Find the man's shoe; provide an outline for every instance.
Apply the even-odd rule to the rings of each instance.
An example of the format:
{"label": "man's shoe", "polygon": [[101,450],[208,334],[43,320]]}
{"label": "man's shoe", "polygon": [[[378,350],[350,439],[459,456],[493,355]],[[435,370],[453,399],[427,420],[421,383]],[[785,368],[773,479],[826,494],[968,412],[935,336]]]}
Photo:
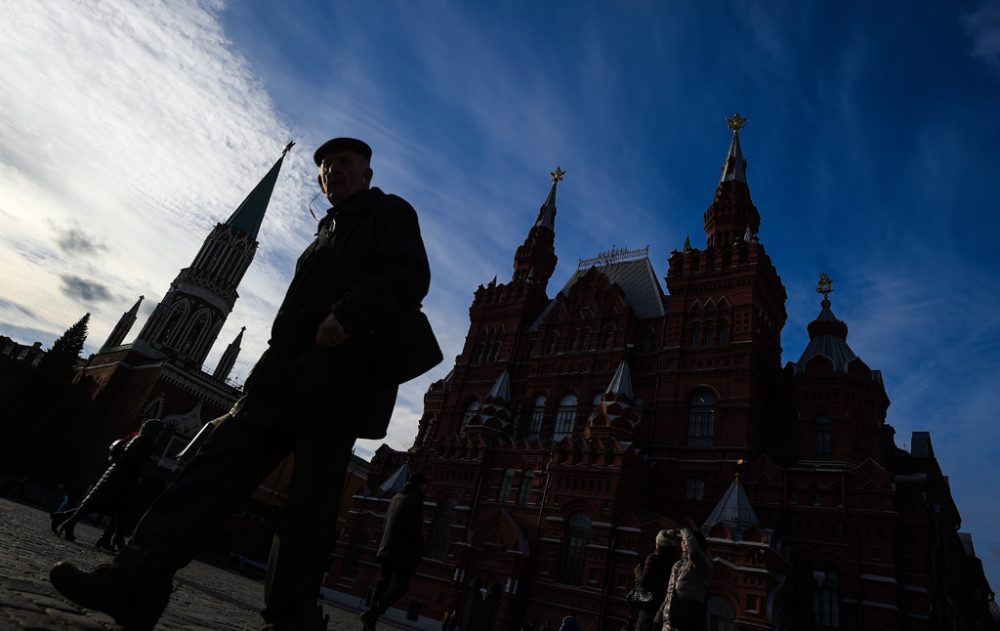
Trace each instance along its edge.
{"label": "man's shoe", "polygon": [[54,534],[59,535],[60,526],[71,516],[71,513],[55,512],[50,513],[51,529]]}
{"label": "man's shoe", "polygon": [[373,609],[369,609],[360,615],[360,619],[364,626],[364,631],[374,631],[376,628],[376,623],[380,615]]}
{"label": "man's shoe", "polygon": [[83,571],[68,562],[59,562],[50,571],[50,582],[61,594],[82,607],[106,612],[126,631],[151,631],[167,605],[170,597],[170,582],[156,587],[128,575],[120,569],[110,565],[99,566],[90,572]]}

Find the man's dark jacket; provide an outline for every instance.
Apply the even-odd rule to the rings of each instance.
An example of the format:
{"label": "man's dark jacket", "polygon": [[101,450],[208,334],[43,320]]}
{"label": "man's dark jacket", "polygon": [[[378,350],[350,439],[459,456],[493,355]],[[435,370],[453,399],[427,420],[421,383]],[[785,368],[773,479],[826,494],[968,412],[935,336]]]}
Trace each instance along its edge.
{"label": "man's dark jacket", "polygon": [[422,556],[423,505],[424,497],[418,485],[407,483],[400,492],[395,495],[390,502],[386,512],[383,535],[376,556],[377,560],[405,572],[412,573],[416,571]]}
{"label": "man's dark jacket", "polygon": [[641,571],[636,580],[636,585],[652,594],[652,601],[644,604],[643,608],[654,611],[660,608],[666,595],[672,568],[674,564],[680,558],[679,549],[675,546],[664,546],[647,556]]}
{"label": "man's dark jacket", "polygon": [[[391,370],[398,357],[400,324],[419,307],[429,288],[430,272],[415,210],[404,199],[375,188],[357,193],[336,206],[321,220],[316,238],[299,258],[292,281],[273,324],[269,347],[246,383],[246,407],[281,412],[264,416],[281,419],[284,425],[365,438],[384,437],[398,389]],[[317,329],[332,311],[350,337],[336,348],[319,347],[315,341]]]}

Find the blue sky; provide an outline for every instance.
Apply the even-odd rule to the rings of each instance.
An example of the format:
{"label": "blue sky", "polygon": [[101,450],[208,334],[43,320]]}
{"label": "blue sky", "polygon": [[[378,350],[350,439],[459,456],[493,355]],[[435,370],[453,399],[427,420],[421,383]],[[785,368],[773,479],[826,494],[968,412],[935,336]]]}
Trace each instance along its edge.
{"label": "blue sky", "polygon": [[[690,235],[695,246],[704,244],[701,215],[710,203],[730,136],[723,119],[737,111],[750,119],[742,137],[751,191],[763,218],[760,235],[789,292],[784,360],[796,360],[807,342],[805,326],[819,311],[815,280],[822,271],[835,278],[834,311],[850,325],[850,345],[870,366],[884,371],[898,443],[906,447],[913,430],[927,430],[994,585],[1000,575],[1000,506],[997,502],[1000,317],[997,175],[1000,170],[1000,1],[897,3],[770,2],[366,3],[169,2],[165,4],[85,1],[55,5],[0,1],[0,258],[0,333],[47,344],[85,311],[93,312],[90,350],[95,350],[140,292],[148,296],[144,318],[181,267],[188,265],[213,224],[227,216],[293,137],[299,142],[285,166],[260,236],[261,248],[242,286],[240,300],[206,365],[210,370],[241,325],[249,327],[236,373],[244,376],[260,352],[295,258],[313,231],[306,206],[315,189],[311,150],[332,135],[357,135],[374,145],[375,184],[408,198],[420,213],[435,276],[426,305],[450,358],[461,350],[473,290],[493,277],[509,279],[513,257],[548,190],[548,174],[557,164],[568,172],[558,191],[556,290],[584,259],[612,246],[645,247],[661,277],[666,259]],[[411,444],[425,387],[449,369],[446,365],[403,389],[388,442],[399,449]]]}

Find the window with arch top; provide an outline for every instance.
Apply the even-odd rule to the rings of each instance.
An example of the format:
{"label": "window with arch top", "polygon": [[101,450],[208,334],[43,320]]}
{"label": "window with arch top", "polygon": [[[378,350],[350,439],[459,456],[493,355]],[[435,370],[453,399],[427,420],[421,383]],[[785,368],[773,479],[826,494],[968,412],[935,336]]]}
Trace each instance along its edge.
{"label": "window with arch top", "polygon": [[478,412],[480,408],[480,403],[478,399],[475,399],[469,403],[463,415],[459,432],[459,436],[464,436],[468,425],[471,420]]}
{"label": "window with arch top", "polygon": [[568,518],[557,574],[557,582],[569,585],[580,585],[582,581],[586,550],[591,522],[586,513],[581,511],[575,513]]}
{"label": "window with arch top", "polygon": [[529,500],[532,489],[534,477],[534,470],[524,470],[521,484],[518,495],[518,504],[523,506],[527,505]]}
{"label": "window with arch top", "polygon": [[716,399],[709,391],[701,391],[694,395],[691,401],[689,411],[688,446],[711,446],[713,442]]}
{"label": "window with arch top", "polygon": [[829,459],[832,454],[832,443],[831,420],[829,416],[823,415],[818,415],[815,421],[816,457],[820,459]]}
{"label": "window with arch top", "polygon": [[497,500],[500,503],[507,503],[513,483],[515,475],[514,469],[507,469],[504,474],[500,487]]}
{"label": "window with arch top", "polygon": [[425,555],[426,557],[440,560],[444,558],[446,553],[449,530],[454,521],[455,513],[455,500],[450,497],[441,501],[438,506],[438,511],[432,524],[428,539]]}
{"label": "window with arch top", "polygon": [[541,427],[544,418],[546,402],[546,398],[543,394],[536,399],[527,436],[528,440],[538,440]]}
{"label": "window with arch top", "polygon": [[571,394],[566,396],[560,401],[555,420],[555,426],[553,440],[557,442],[562,439],[572,434],[575,424],[577,409],[577,398]]}

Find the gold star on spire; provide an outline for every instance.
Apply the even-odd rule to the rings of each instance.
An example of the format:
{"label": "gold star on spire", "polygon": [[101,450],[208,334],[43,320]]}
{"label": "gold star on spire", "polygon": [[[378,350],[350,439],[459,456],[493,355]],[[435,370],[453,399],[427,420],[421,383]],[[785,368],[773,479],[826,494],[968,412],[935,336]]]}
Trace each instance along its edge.
{"label": "gold star on spire", "polygon": [[282,156],[286,155],[291,148],[295,145],[295,141],[289,141],[287,145],[285,147],[282,152]]}
{"label": "gold star on spire", "polygon": [[557,166],[555,170],[550,173],[551,178],[553,183],[557,183],[563,179],[566,173],[566,172]]}
{"label": "gold star on spire", "polygon": [[729,128],[735,132],[737,132],[744,127],[748,118],[742,117],[736,112],[732,117],[726,119]]}
{"label": "gold star on spire", "polygon": [[833,290],[832,286],[833,282],[830,276],[825,273],[821,273],[819,279],[818,285],[816,292],[824,295],[824,301],[828,300],[828,296]]}

